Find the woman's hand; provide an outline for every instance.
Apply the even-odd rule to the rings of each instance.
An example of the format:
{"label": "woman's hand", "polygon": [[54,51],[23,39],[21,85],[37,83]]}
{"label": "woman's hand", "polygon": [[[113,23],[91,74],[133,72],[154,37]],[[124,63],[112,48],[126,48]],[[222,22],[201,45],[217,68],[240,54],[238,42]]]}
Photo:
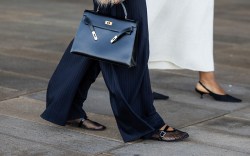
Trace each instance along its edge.
{"label": "woman's hand", "polygon": [[125,0],[96,0],[98,4],[103,5],[107,5],[112,4],[110,5],[117,4],[118,4],[124,1]]}

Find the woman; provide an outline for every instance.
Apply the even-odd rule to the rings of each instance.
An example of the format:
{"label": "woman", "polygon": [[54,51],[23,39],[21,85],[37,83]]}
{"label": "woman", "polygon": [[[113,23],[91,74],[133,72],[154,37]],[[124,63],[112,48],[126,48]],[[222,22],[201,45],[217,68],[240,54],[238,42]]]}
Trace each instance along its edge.
{"label": "woman", "polygon": [[[63,126],[69,122],[70,124],[77,123],[80,127],[92,130],[103,130],[104,126],[88,119],[86,114],[82,107],[83,103],[87,97],[87,94],[90,86],[95,80],[98,75],[101,71],[110,95],[111,106],[121,134],[124,141],[126,142],[135,140],[140,138],[149,139],[156,139],[162,141],[177,141],[182,140],[188,137],[188,134],[168,126],[156,111],[153,105],[152,93],[150,84],[148,66],[147,66],[149,51],[146,4],[145,0],[127,0],[125,4],[128,14],[128,18],[139,21],[138,34],[139,42],[136,46],[137,62],[137,66],[133,68],[126,68],[94,60],[84,57],[76,55],[70,53],[72,43],[70,44],[58,66],[49,83],[47,94],[47,107],[41,117],[49,121]],[[119,5],[111,6],[109,0],[99,0],[99,3],[104,6],[99,8],[99,12],[102,14],[118,17],[120,18],[124,16],[122,7]],[[112,0],[112,4],[121,2],[116,0]],[[94,1],[95,9],[97,9],[97,5]]]}
{"label": "woman", "polygon": [[150,48],[149,69],[188,69],[196,71],[199,71],[199,81],[194,89],[203,97],[203,94],[208,94],[218,101],[229,102],[241,102],[241,100],[226,94],[216,81],[214,73],[213,48],[213,26],[214,4],[214,0],[158,0],[156,4],[153,0],[147,0],[148,10],[150,41]]}

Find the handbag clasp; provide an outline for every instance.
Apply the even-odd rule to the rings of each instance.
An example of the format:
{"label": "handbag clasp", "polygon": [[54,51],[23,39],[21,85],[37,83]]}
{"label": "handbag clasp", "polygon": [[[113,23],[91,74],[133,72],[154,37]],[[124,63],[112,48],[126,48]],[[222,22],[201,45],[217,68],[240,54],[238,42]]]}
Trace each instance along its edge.
{"label": "handbag clasp", "polygon": [[105,21],[105,24],[111,26],[113,25],[113,22],[109,21]]}

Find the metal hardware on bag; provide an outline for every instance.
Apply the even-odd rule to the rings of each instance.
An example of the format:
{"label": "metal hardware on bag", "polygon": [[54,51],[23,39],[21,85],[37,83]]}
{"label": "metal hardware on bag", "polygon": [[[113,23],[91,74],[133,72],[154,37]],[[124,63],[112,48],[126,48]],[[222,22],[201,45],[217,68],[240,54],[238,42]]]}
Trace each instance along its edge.
{"label": "metal hardware on bag", "polygon": [[98,40],[97,36],[95,31],[92,31],[92,33],[94,40]]}
{"label": "metal hardware on bag", "polygon": [[118,36],[115,36],[111,41],[112,44],[117,40]]}
{"label": "metal hardware on bag", "polygon": [[109,21],[105,21],[105,24],[111,26],[113,25],[113,22]]}
{"label": "metal hardware on bag", "polygon": [[91,20],[86,16],[85,17],[84,21],[86,25],[87,24],[88,24],[93,37],[95,41],[99,39],[98,38],[93,25],[92,24]]}
{"label": "metal hardware on bag", "polygon": [[122,37],[123,36],[127,34],[128,35],[130,35],[132,33],[133,29],[134,28],[130,27],[128,28],[127,28],[123,30],[117,35],[112,38],[110,42],[112,43],[110,44],[112,44]]}

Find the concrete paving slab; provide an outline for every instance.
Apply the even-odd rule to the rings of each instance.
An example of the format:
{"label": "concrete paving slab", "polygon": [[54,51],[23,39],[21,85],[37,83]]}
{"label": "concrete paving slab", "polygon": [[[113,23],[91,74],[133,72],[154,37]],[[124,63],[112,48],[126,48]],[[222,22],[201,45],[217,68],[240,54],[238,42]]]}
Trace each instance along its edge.
{"label": "concrete paving slab", "polygon": [[[158,111],[167,122],[176,127],[185,126],[199,122],[219,116],[223,115],[227,113],[227,111],[221,110],[214,108],[210,108],[205,106],[201,103],[197,102],[196,101],[197,105],[189,104],[190,103],[186,104],[189,99],[181,97],[178,97],[176,95],[180,95],[180,94],[185,95],[183,92],[176,94],[176,92],[172,94],[167,93],[170,95],[172,101],[174,95],[177,99],[181,100],[181,102],[171,101],[159,101],[155,102],[155,105]],[[110,105],[109,96],[108,92],[102,78],[98,78],[94,84],[92,85],[88,95],[88,97],[84,104],[83,108],[88,112],[91,112],[96,114],[100,114],[104,115],[113,116],[112,110]],[[44,92],[40,94],[42,95],[40,96],[44,96]],[[200,100],[197,96],[196,99]],[[193,99],[191,99],[190,102],[191,103]]]}
{"label": "concrete paving slab", "polygon": [[0,86],[0,101],[4,100],[13,96],[17,96],[19,92],[17,92],[19,91],[11,88],[8,88]]}
{"label": "concrete paving slab", "polygon": [[0,82],[0,86],[11,89],[13,91],[24,91],[29,92],[42,90],[47,88],[48,79],[44,79],[39,77],[36,77],[31,75],[27,75],[20,73],[21,74],[5,71],[0,70],[1,81]]}
{"label": "concrete paving slab", "polygon": [[[108,115],[113,116],[113,113],[111,107],[109,98],[109,94],[104,85],[104,84],[100,85],[103,87],[101,90],[99,84],[101,83],[95,83],[91,88],[88,94],[88,97],[83,106],[83,108],[87,110],[89,112],[91,112],[99,114]],[[98,86],[99,86],[99,87],[95,87]]]}
{"label": "concrete paving slab", "polygon": [[[184,103],[197,106],[199,107],[210,108],[227,111],[230,111],[235,110],[249,106],[250,102],[250,98],[246,95],[250,95],[250,89],[246,87],[239,86],[230,84],[222,84],[223,88],[225,89],[227,93],[235,96],[239,98],[244,97],[242,103],[230,103],[218,102],[208,95],[204,95],[204,99],[201,99],[199,94],[194,91],[194,87],[197,82],[193,78],[180,75],[176,74],[157,71],[151,71],[151,82],[153,90],[157,91],[159,92],[170,96],[170,100],[175,102]],[[166,103],[168,102],[167,100]]]}
{"label": "concrete paving slab", "polygon": [[[204,127],[210,129],[218,130],[224,132],[225,132],[228,134],[236,135],[240,136],[244,138],[248,138],[250,141],[250,122],[249,120],[245,120],[238,118],[233,118],[229,116],[225,116],[227,117],[222,117],[207,121],[197,125],[196,126]],[[250,148],[250,143],[249,146]]]}
{"label": "concrete paving slab", "polygon": [[[215,60],[216,63],[217,61],[220,65],[220,63],[225,64],[223,61],[225,61],[227,57],[229,60],[234,58],[236,62],[237,61],[239,60],[237,59],[245,59],[247,55],[248,55],[250,50],[249,49],[245,49],[241,47],[243,46],[236,44],[231,44],[220,43],[220,45],[216,45],[221,47],[217,49],[215,53],[215,57],[221,57],[221,59],[224,55],[224,60],[220,59],[221,60]],[[247,68],[244,66],[240,66],[245,64],[244,63],[243,61],[242,64],[238,67]],[[227,45],[231,45],[231,47],[229,46]],[[247,62],[249,61],[248,59]]]}
{"label": "concrete paving slab", "polygon": [[[48,30],[45,32],[34,32],[33,34],[30,32],[25,33],[25,30],[22,29],[18,31],[24,31],[22,32],[9,34],[0,33],[1,34],[0,39],[5,41],[1,42],[0,41],[0,46],[6,49],[10,49],[17,48],[15,49],[22,48],[33,48],[44,50],[50,50],[54,52],[58,52],[63,53],[66,48],[68,44],[72,39],[75,33],[74,29],[69,29],[72,31],[66,34],[62,34],[59,32],[68,32],[65,30],[58,30],[57,34],[61,34],[56,36],[56,32],[54,32],[54,36],[52,32],[56,30],[53,30],[58,28],[54,26],[54,29],[50,30]],[[41,27],[35,29],[39,30],[46,30],[45,26],[40,26]],[[39,38],[35,36],[40,34],[44,34],[46,37],[42,36]],[[17,30],[13,29],[15,30],[10,29],[9,31],[13,31],[16,32]],[[17,23],[10,23],[10,25],[14,25]],[[26,27],[30,28],[28,23]]]}
{"label": "concrete paving slab", "polygon": [[222,42],[216,41],[218,42],[214,42],[214,53],[218,53],[220,51],[224,51],[232,48],[237,45],[233,44],[230,44]]}
{"label": "concrete paving slab", "polygon": [[32,60],[23,58],[12,57],[8,56],[0,55],[0,70],[7,71],[15,72],[16,73],[25,74],[33,76],[40,77],[45,79],[49,79],[56,66],[56,64],[43,61]]}
{"label": "concrete paving slab", "polygon": [[[159,101],[155,102],[156,108],[159,113],[167,123],[175,127],[184,127],[190,125],[219,116],[221,116],[227,113],[226,111],[216,110],[218,109],[213,109],[201,106],[196,106],[177,102],[168,100],[170,101]],[[102,134],[98,133],[98,135],[107,136],[112,133],[114,133],[114,138],[121,140],[119,133],[116,126],[112,111],[111,109],[107,91],[103,91],[106,89],[101,85],[101,79],[98,79],[96,84],[94,85],[89,93],[88,98],[84,105],[84,109],[88,112],[95,113],[90,117],[97,121],[101,122],[109,127],[112,131],[109,131]],[[37,99],[45,97],[45,92],[40,92],[40,94],[36,94],[30,95],[27,97]],[[95,114],[103,114],[104,116],[97,115]],[[111,116],[109,117],[105,117],[105,115]],[[105,120],[102,119],[108,118]]]}
{"label": "concrete paving slab", "polygon": [[0,155],[3,156],[28,156],[34,155],[39,156],[55,156],[70,155],[74,156],[83,155],[89,155],[86,153],[78,153],[74,151],[66,150],[61,148],[50,146],[52,145],[36,142],[37,141],[32,141],[25,139],[11,136],[0,133],[0,139],[1,137],[0,146]]}
{"label": "concrete paving slab", "polygon": [[210,146],[195,142],[191,141],[189,141],[174,143],[161,142],[153,141],[144,141],[144,142],[124,147],[110,152],[111,153],[118,156],[132,156],[130,155],[139,156],[154,156],[152,155],[163,156],[169,155],[176,156],[220,156],[224,155],[231,156],[246,156],[249,154],[245,153],[239,152],[228,149],[219,148],[214,146]]}
{"label": "concrete paving slab", "polygon": [[[171,88],[174,87],[175,89],[179,89],[189,91],[194,91],[195,86],[198,81],[198,74],[199,73],[186,70],[166,70],[162,71],[156,70],[152,70],[151,73],[152,77],[151,80],[154,88],[154,84],[156,88],[161,86],[159,85],[165,85],[161,87],[167,88]],[[249,80],[244,77],[245,73],[238,72],[233,74],[229,73],[229,67],[224,66],[220,66],[222,69],[227,68],[228,70],[219,72],[216,76],[218,79],[218,81],[228,94],[231,94],[236,96],[240,96],[248,98],[247,96],[250,91],[248,84]],[[227,75],[224,78],[222,72]],[[239,81],[242,80],[244,81]]]}
{"label": "concrete paving slab", "polygon": [[246,136],[240,136],[235,134],[229,133],[226,131],[218,130],[205,127],[189,126],[191,127],[184,128],[184,131],[187,131],[191,137],[190,138],[191,141],[194,142],[201,144],[203,144],[209,146],[217,147],[221,149],[225,149],[228,150],[241,152],[249,155],[250,153],[250,138]]}
{"label": "concrete paving slab", "polygon": [[[224,87],[223,84],[233,85],[234,86],[249,87],[250,81],[248,77],[246,76],[250,74],[250,73],[249,69],[245,68],[242,68],[238,66],[223,65],[218,63],[215,63],[215,73],[217,81]],[[191,89],[195,87],[195,85],[199,79],[198,76],[198,72],[187,70],[151,70],[150,74],[151,73],[157,74],[155,75],[159,78],[161,74],[163,77],[165,73],[169,74],[178,75],[184,77],[188,77],[193,78],[192,88]],[[166,74],[165,76],[165,80],[171,80],[171,77],[166,77]],[[176,81],[177,84],[177,82],[181,85],[182,83],[178,81]],[[154,79],[152,76],[151,81],[155,80]]]}
{"label": "concrete paving slab", "polygon": [[219,18],[220,19],[215,19],[215,31],[214,29],[215,35],[215,41],[219,41],[229,43],[235,43],[240,44],[249,43],[250,39],[249,35],[250,33],[249,31],[250,29],[247,24],[239,22],[240,21],[235,21]]}
{"label": "concrete paving slab", "polygon": [[[170,88],[167,92],[168,95],[170,95],[170,100],[166,101],[156,101],[155,105],[160,114],[168,123],[176,127],[182,127],[200,122],[206,120],[219,116],[229,113],[228,111],[230,110],[238,109],[245,106],[247,104],[240,104],[234,105],[236,104],[222,103],[218,102],[216,103],[211,100],[207,100],[205,99],[201,100],[197,95],[193,95],[194,93],[189,94],[180,91],[182,87],[174,90]],[[113,116],[112,110],[110,106],[109,95],[105,85],[102,78],[98,78],[91,88],[89,92],[88,97],[83,107],[87,112],[91,112],[97,114],[101,114],[111,116]],[[27,96],[30,98],[40,99],[40,100],[44,101],[45,97],[45,91],[37,93]],[[173,88],[177,88],[181,86],[179,84],[175,86],[170,86]],[[186,78],[182,78],[179,82],[184,82]],[[174,82],[168,82],[169,84],[174,85]],[[189,86],[190,83],[182,85],[185,86]],[[173,79],[176,80],[176,78]]]}
{"label": "concrete paving slab", "polygon": [[23,97],[18,97],[20,98],[16,98],[8,100],[7,100],[0,102],[0,114],[14,117],[36,122],[45,124],[48,122],[46,122],[40,118],[40,114],[41,114],[45,107],[45,105],[43,102]]}
{"label": "concrete paving slab", "polygon": [[[96,79],[96,81],[91,87],[89,91],[87,99],[84,103],[83,107],[86,111],[94,113],[100,113],[100,114],[113,116],[113,115],[110,104],[109,95],[108,91],[105,85],[102,77],[100,77]],[[46,90],[39,92],[38,92],[31,94],[25,96],[27,97],[33,99],[39,100],[45,102],[46,98]]]}
{"label": "concrete paving slab", "polygon": [[100,154],[96,155],[98,156],[114,156],[114,154],[106,153],[102,153]]}
{"label": "concrete paving slab", "polygon": [[97,154],[114,148],[123,145],[123,144],[119,142],[101,138],[100,137],[92,136],[80,133],[63,128],[47,126],[39,124],[32,122],[21,120],[16,118],[12,118],[0,115],[0,134],[16,137],[27,140],[40,143],[47,144],[53,147],[61,148],[67,150],[83,153],[92,154]]}
{"label": "concrete paving slab", "polygon": [[[245,50],[241,49],[237,48],[239,49],[233,49],[222,51],[219,52],[215,54],[215,62],[220,62],[221,65],[228,65],[236,67],[240,67],[242,68],[249,69],[250,65],[250,59],[247,57],[245,56],[248,55],[250,52],[250,50]],[[227,59],[224,58],[227,57]]]}
{"label": "concrete paving slab", "polygon": [[42,79],[38,79],[31,76],[32,77],[27,77],[26,75],[13,73],[11,72],[1,71],[0,69],[0,101],[5,100],[11,98],[18,97],[18,96],[34,92],[38,91],[47,87],[47,80]]}
{"label": "concrete paving slab", "polygon": [[[208,108],[225,111],[229,112],[235,110],[236,110],[249,106],[249,103],[247,99],[243,98],[243,102],[241,103],[228,103],[216,101],[211,97],[208,95],[204,95],[202,100],[200,97],[196,92],[192,91],[187,92],[185,91],[181,91],[177,89],[169,89],[166,91],[167,90],[156,89],[161,93],[166,94],[170,96],[170,100],[174,102],[180,103],[184,103],[190,105],[194,105],[201,108]],[[237,96],[236,97],[240,98],[243,96]],[[234,95],[233,93],[232,95]],[[167,104],[167,101],[166,102]]]}
{"label": "concrete paving slab", "polygon": [[0,17],[1,21],[3,21],[0,27],[1,30],[6,30],[0,32],[0,38],[4,38],[0,44],[1,47],[14,47],[18,48],[23,47],[38,47],[42,49],[48,49],[62,52],[66,48],[60,48],[68,46],[66,44],[63,45],[61,41],[68,42],[74,35],[78,24],[85,8],[92,8],[92,0],[87,0],[83,3],[84,2],[75,0],[70,2],[62,1],[59,3],[56,1],[52,1],[42,2],[27,0],[21,3],[15,0],[2,0],[0,8]]}
{"label": "concrete paving slab", "polygon": [[[220,82],[225,83],[234,84],[238,86],[238,85],[247,87],[249,88],[250,81],[248,77],[250,70],[246,68],[242,68],[240,67],[227,65],[217,64],[215,67],[217,71],[216,73],[216,77]],[[248,97],[247,95],[246,97]]]}
{"label": "concrete paving slab", "polygon": [[[12,99],[0,102],[0,114],[16,118],[24,119],[30,121],[46,125],[54,126],[58,127],[55,125],[40,118],[40,114],[44,111],[45,107],[45,103],[42,101],[32,99],[25,97],[21,97],[13,99]],[[66,126],[67,129],[70,129],[81,133],[88,134],[105,138],[109,138],[118,141],[122,142],[122,139],[120,135],[119,131],[117,127],[116,122],[113,116],[107,116],[98,114],[90,113],[88,111],[87,115],[88,113],[89,118],[99,122],[103,124],[108,128],[104,131],[90,131],[79,128],[75,128],[70,126]]]}
{"label": "concrete paving slab", "polygon": [[204,107],[198,107],[193,105],[171,101],[170,100],[166,102],[155,102],[155,106],[157,111],[167,123],[174,127],[178,127],[177,128],[188,126],[191,125],[204,121],[220,116],[224,115],[227,112],[221,110],[208,108]]}
{"label": "concrete paving slab", "polygon": [[246,107],[248,108],[244,108],[238,111],[233,112],[227,115],[226,116],[230,117],[243,119],[246,120],[250,120],[250,107]]}
{"label": "concrete paving slab", "polygon": [[63,53],[56,53],[52,51],[40,50],[41,49],[30,48],[14,49],[16,48],[10,49],[6,49],[0,48],[0,54],[9,56],[25,58],[35,60],[40,60],[44,61],[45,60],[49,62],[56,63],[56,65],[61,58]]}
{"label": "concrete paving slab", "polygon": [[23,97],[28,97],[28,98],[37,100],[41,101],[46,102],[46,94],[47,90],[43,90],[43,91],[38,92],[26,95]]}

